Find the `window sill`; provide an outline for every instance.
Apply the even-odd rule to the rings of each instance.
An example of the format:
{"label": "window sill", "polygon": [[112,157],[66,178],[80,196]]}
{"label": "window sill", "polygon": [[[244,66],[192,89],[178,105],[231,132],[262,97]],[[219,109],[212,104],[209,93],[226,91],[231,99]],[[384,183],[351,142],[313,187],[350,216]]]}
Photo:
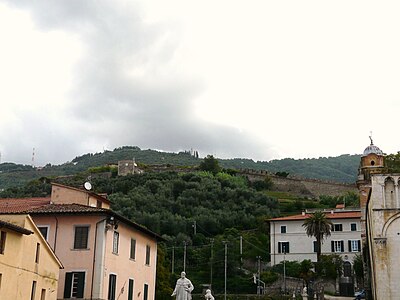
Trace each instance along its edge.
{"label": "window sill", "polygon": [[83,249],[79,248],[77,249],[73,248],[69,250],[74,251],[90,251],[90,248],[81,248]]}

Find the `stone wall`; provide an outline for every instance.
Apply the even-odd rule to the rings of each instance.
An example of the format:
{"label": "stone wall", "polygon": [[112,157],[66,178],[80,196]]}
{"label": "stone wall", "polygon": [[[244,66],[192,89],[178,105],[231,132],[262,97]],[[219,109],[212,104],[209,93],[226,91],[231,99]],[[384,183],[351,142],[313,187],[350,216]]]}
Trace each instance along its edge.
{"label": "stone wall", "polygon": [[272,181],[274,185],[274,190],[278,191],[287,192],[294,194],[298,196],[310,198],[317,198],[322,195],[337,196],[343,195],[347,192],[351,192],[358,193],[358,188],[357,190],[356,184],[344,184],[320,180],[312,179],[308,179],[292,177],[282,177],[269,173],[265,171],[249,170],[240,170],[240,174],[246,176],[250,181],[261,180],[265,179],[267,175]]}

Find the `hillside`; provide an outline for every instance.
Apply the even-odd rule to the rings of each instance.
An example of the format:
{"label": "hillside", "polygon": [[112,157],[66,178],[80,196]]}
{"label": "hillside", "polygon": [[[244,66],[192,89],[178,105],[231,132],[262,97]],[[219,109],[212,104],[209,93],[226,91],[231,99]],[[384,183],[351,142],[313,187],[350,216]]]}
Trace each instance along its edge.
{"label": "hillside", "polygon": [[[71,175],[87,170],[88,168],[102,166],[110,164],[116,164],[120,160],[135,159],[138,164],[145,165],[161,165],[159,164],[178,166],[198,166],[202,160],[190,154],[190,151],[175,153],[163,152],[149,149],[144,151],[138,147],[132,146],[124,146],[113,150],[94,154],[90,153],[75,157],[72,161],[59,165],[47,165],[42,168],[33,168],[30,166],[11,163],[4,163],[0,164],[0,189],[16,186],[21,186],[34,179],[38,179],[44,177],[53,177]],[[221,166],[228,169],[242,169],[265,170],[272,172],[287,172],[291,175],[307,178],[327,180],[347,183],[351,183],[355,182],[358,167],[360,159],[360,155],[342,155],[337,157],[323,157],[316,159],[287,159],[267,161],[254,161],[250,159],[243,158],[225,159],[218,159]]]}

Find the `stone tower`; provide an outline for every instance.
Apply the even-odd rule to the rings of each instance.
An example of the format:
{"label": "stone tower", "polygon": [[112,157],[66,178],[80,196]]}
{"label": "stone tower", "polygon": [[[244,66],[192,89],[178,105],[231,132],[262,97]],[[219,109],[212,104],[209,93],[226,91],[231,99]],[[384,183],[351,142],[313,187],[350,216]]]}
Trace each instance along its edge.
{"label": "stone tower", "polygon": [[365,149],[361,158],[360,165],[358,172],[357,186],[359,191],[360,198],[361,218],[361,226],[363,243],[365,243],[366,231],[366,211],[367,203],[371,189],[371,175],[382,172],[384,168],[384,155],[380,148],[373,144],[372,137],[370,137],[371,142],[369,146],[365,148]]}
{"label": "stone tower", "polygon": [[372,185],[371,176],[382,172],[384,168],[384,155],[380,148],[373,144],[372,136],[370,136],[371,144],[367,147],[366,147],[362,155],[358,172],[357,185],[359,192],[359,196],[361,212],[361,234],[363,254],[364,270],[364,277],[366,286],[368,287],[370,283],[370,276],[369,269],[370,271],[368,246],[367,227],[368,201],[369,201],[372,189]]}

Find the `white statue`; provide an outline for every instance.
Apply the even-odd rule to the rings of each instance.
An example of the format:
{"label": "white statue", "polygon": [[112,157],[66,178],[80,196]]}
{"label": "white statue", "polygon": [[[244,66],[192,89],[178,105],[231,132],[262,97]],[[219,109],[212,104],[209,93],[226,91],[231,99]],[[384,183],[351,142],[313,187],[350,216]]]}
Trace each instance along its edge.
{"label": "white statue", "polygon": [[205,299],[208,300],[214,300],[214,298],[211,293],[211,290],[209,289],[206,290]]}
{"label": "white statue", "polygon": [[308,286],[304,286],[302,293],[302,296],[308,296],[307,287]]}
{"label": "white statue", "polygon": [[175,288],[171,296],[176,296],[176,300],[191,300],[192,298],[191,293],[194,288],[193,284],[191,282],[187,277],[186,279],[186,274],[185,272],[181,272],[181,276],[182,277],[177,280]]}

